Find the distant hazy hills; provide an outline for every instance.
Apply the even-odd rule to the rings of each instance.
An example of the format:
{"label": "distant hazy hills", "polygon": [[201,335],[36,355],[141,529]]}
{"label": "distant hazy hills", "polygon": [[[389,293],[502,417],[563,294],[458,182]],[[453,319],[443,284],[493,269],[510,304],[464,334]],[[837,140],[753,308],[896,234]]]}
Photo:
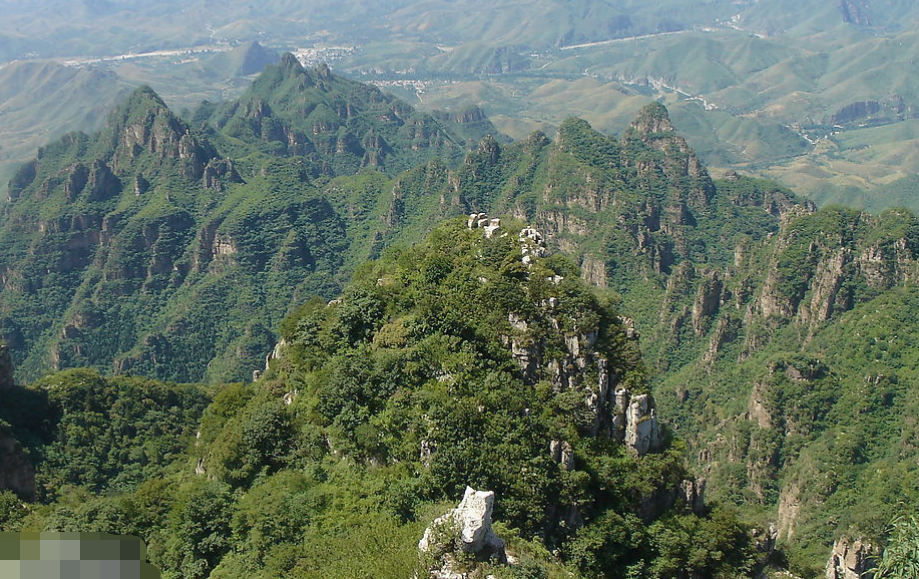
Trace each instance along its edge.
{"label": "distant hazy hills", "polygon": [[18,164],[33,154],[37,148],[69,131],[80,129],[91,130],[100,128],[109,110],[127,95],[129,87],[114,74],[103,70],[70,68],[50,63],[21,62],[0,67],[0,178],[6,182]]}
{"label": "distant hazy hills", "polygon": [[27,60],[0,65],[0,182],[5,184],[18,166],[34,155],[38,147],[70,131],[78,130],[93,131],[100,129],[109,111],[127,96],[134,85],[152,83],[165,88],[164,94],[174,106],[185,107],[197,106],[204,99],[222,99],[225,91],[236,94],[249,84],[251,76],[278,60],[279,54],[254,42],[187,62],[141,72],[129,65],[113,70],[97,63],[79,67],[64,66],[50,61]]}
{"label": "distant hazy hills", "polygon": [[[53,58],[108,69],[131,85],[150,84],[177,110],[194,108],[201,100],[220,101],[239,96],[250,76],[272,61],[274,51],[297,50],[308,63],[329,62],[335,71],[374,82],[421,108],[461,110],[477,105],[506,133],[520,139],[536,128],[552,132],[563,119],[574,113],[606,132],[620,132],[650,99],[662,99],[695,149],[710,165],[774,177],[820,201],[839,200],[875,208],[889,207],[888,197],[872,195],[872,190],[919,171],[916,110],[919,103],[916,62],[918,8],[908,1],[756,2],[665,0],[658,2],[511,0],[340,2],[325,0],[306,4],[281,0],[216,4],[208,0],[149,3],[117,0],[0,2],[0,60]],[[23,160],[34,143],[18,138],[17,123],[52,136],[61,132],[55,127],[95,129],[99,124],[69,122],[74,118],[91,116],[106,100],[76,91],[64,102],[71,115],[41,115],[25,109],[9,121],[0,116],[0,157]],[[29,82],[5,86],[37,104],[59,98]],[[917,207],[908,194],[901,201]]]}
{"label": "distant hazy hills", "polygon": [[[0,30],[30,40],[4,46],[6,59],[16,57],[20,48],[50,56],[148,50],[195,45],[222,40],[246,40],[306,37],[321,32],[337,41],[366,42],[370,39],[401,37],[446,44],[482,41],[497,45],[514,45],[540,49],[640,35],[685,30],[722,23],[765,35],[809,36],[848,25],[878,31],[908,30],[918,11],[913,3],[903,1],[882,3],[865,0],[846,0],[836,3],[809,1],[751,2],[668,0],[652,3],[629,0],[623,2],[579,0],[561,3],[548,0],[498,1],[468,0],[463,2],[391,0],[382,2],[322,0],[308,3],[268,0],[258,3],[166,0],[153,4],[131,0],[86,0],[79,2],[48,0],[25,2],[11,1],[0,2],[4,20]],[[89,36],[79,31],[89,25],[97,32]]]}

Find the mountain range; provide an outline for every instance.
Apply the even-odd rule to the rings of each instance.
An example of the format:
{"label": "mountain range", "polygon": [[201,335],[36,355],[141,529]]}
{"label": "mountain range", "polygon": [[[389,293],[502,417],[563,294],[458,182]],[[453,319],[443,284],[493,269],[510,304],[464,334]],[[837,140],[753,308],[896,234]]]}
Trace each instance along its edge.
{"label": "mountain range", "polygon": [[[630,568],[669,577],[695,547],[681,542],[671,558],[661,546],[676,529],[712,539],[700,557],[714,557],[725,541],[746,545],[730,563],[735,574],[774,565],[811,577],[822,571],[832,541],[843,536],[881,541],[899,501],[915,503],[915,340],[911,339],[919,223],[905,208],[872,215],[842,208],[820,208],[776,183],[729,173],[715,180],[657,102],[643,108],[617,139],[574,117],[562,121],[553,139],[538,131],[511,143],[480,110],[424,113],[370,85],[347,80],[324,66],[305,68],[289,53],[265,69],[239,99],[203,105],[179,118],[149,86],[137,89],[111,113],[100,133],[67,133],[14,173],[0,225],[0,330],[21,380],[38,383],[12,398],[27,411],[4,415],[8,432],[38,460],[38,494],[57,505],[54,516],[22,524],[80,527],[95,514],[65,510],[69,483],[93,494],[121,491],[129,502],[184,482],[189,501],[206,500],[218,527],[196,536],[201,519],[181,500],[169,515],[125,516],[160,543],[157,556],[177,576],[233,576],[284,568],[284,554],[237,541],[257,540],[233,492],[282,493],[329,483],[360,513],[351,484],[398,484],[394,493],[375,496],[406,521],[416,521],[418,502],[445,500],[472,482],[499,489],[510,503],[497,510],[525,538],[563,546],[564,559],[587,578]],[[122,442],[86,447],[79,420],[55,419],[37,431],[26,419],[39,413],[67,417],[69,408],[104,416],[147,385],[125,375],[207,384],[189,390],[163,384],[148,408],[174,416],[160,435],[126,434],[93,417],[96,439]],[[638,423],[662,416],[665,426],[642,463],[605,463],[628,439],[616,421],[619,388],[630,399],[653,392]],[[516,430],[538,400],[534,438],[513,442],[502,454],[534,461],[534,486],[506,473],[517,467],[475,461]],[[712,511],[691,513],[703,480]],[[621,534],[635,533],[634,558],[606,550],[629,544]],[[565,442],[577,467],[557,475]],[[194,536],[216,541],[213,552],[194,552]],[[436,414],[453,394],[464,402],[439,419]],[[415,528],[375,518],[399,537]],[[498,423],[474,418],[493,404]],[[404,536],[389,548],[407,557]],[[128,508],[100,498],[93,508]],[[426,419],[445,428],[421,435]],[[41,378],[46,372],[77,367],[87,369]],[[183,451],[196,427],[201,442]],[[711,577],[715,562],[693,571]],[[621,478],[631,468],[649,479]],[[127,406],[143,422],[148,410]],[[563,487],[564,502],[549,499]]]}
{"label": "mountain range", "polygon": [[[110,116],[106,128],[94,137],[75,132],[40,150],[38,158],[21,168],[11,181],[4,228],[3,276],[6,284],[3,334],[26,375],[50,367],[93,366],[190,381],[209,375],[232,380],[249,375],[273,343],[273,331],[294,298],[303,292],[333,294],[340,289],[339,271],[367,255],[384,224],[378,224],[369,232],[358,231],[373,213],[375,187],[386,187],[393,173],[416,162],[462,156],[466,135],[480,136],[489,123],[474,111],[456,120],[421,113],[373,88],[332,76],[327,68],[306,71],[290,56],[261,75],[248,94],[232,105],[203,107],[196,114],[196,128],[176,117],[150,88],[140,88]],[[226,326],[205,315],[211,306],[222,303]],[[125,311],[146,310],[138,325],[125,324]],[[170,368],[157,367],[159,358],[169,360]],[[172,352],[190,356],[183,363]],[[224,156],[214,144],[234,155]],[[350,176],[364,166],[368,172]]]}
{"label": "mountain range", "polygon": [[[621,133],[649,99],[663,99],[696,152],[712,167],[776,179],[820,203],[840,202],[877,212],[902,202],[914,209],[910,196],[889,196],[887,187],[913,191],[908,178],[919,169],[915,154],[915,84],[912,79],[915,7],[905,2],[776,3],[679,0],[660,2],[479,2],[314,2],[307,6],[276,0],[253,6],[235,2],[219,8],[207,0],[151,6],[131,1],[80,2],[45,1],[3,3],[1,67],[39,66],[54,63],[116,73],[119,84],[152,86],[176,111],[196,108],[201,100],[222,101],[240,96],[256,69],[238,65],[255,41],[268,52],[292,50],[310,67],[323,61],[352,78],[370,81],[429,111],[482,108],[502,132],[520,140],[536,129],[552,135],[562,121],[574,113],[605,133]],[[100,103],[113,102],[77,90],[65,101],[72,127],[91,132],[101,127]],[[11,162],[5,168],[0,158],[0,177],[8,179],[13,163],[27,160],[39,142],[21,140],[19,131],[0,131],[0,144]],[[55,138],[67,124],[29,108],[15,108],[14,124]],[[31,102],[46,98],[39,79],[9,85]],[[263,56],[248,62],[269,63]]]}

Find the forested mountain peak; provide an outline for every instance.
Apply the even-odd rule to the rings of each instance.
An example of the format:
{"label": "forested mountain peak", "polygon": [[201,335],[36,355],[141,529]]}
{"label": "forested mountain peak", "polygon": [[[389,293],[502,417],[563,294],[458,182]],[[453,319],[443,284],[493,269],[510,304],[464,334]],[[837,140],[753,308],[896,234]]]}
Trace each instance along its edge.
{"label": "forested mountain peak", "polygon": [[324,174],[343,174],[353,172],[363,167],[376,167],[392,175],[435,157],[458,162],[470,144],[488,133],[498,133],[489,121],[480,115],[473,115],[468,118],[424,113],[371,85],[359,83],[334,74],[326,64],[305,69],[294,55],[286,53],[277,65],[269,65],[238,100],[216,107],[213,111],[203,110],[196,116],[204,117],[224,135],[253,144],[260,143],[260,150],[276,154],[303,156],[314,161]]}
{"label": "forested mountain peak", "polygon": [[664,105],[656,101],[647,105],[641,109],[636,119],[632,122],[631,127],[643,136],[648,136],[659,133],[669,133],[675,130],[670,120],[668,111]]}
{"label": "forested mountain peak", "polygon": [[[209,162],[220,160],[217,152],[204,136],[192,130],[190,126],[171,111],[150,86],[141,86],[132,93],[124,104],[111,113],[106,127],[99,137],[99,147],[109,147],[109,149],[97,148],[93,153],[103,156],[109,156],[114,169],[120,172],[126,172],[141,165],[148,167],[148,171],[159,169],[148,160],[153,157],[161,162],[178,162],[180,171],[186,178],[199,179],[204,175],[205,168]],[[141,157],[147,157],[146,163]]]}
{"label": "forested mountain peak", "polygon": [[[704,505],[704,482],[689,478],[681,465],[680,448],[663,425],[648,387],[634,332],[608,300],[597,298],[568,259],[548,251],[540,232],[520,221],[491,219],[479,214],[443,223],[418,243],[365,264],[335,300],[311,299],[281,323],[282,339],[262,376],[253,383],[225,385],[212,390],[120,377],[107,378],[83,369],[49,376],[30,389],[4,393],[2,437],[15,431],[39,460],[35,478],[40,496],[54,505],[34,513],[2,512],[4,525],[139,533],[151,544],[150,556],[167,578],[246,577],[400,577],[413,570],[435,578],[435,566],[417,550],[430,513],[472,485],[494,492],[494,516],[506,541],[509,565],[467,557],[455,560],[467,577],[481,572],[508,579],[524,576],[626,576],[640,572],[664,579],[680,568],[709,576],[762,563],[743,527],[731,513]],[[24,415],[45,415],[40,428]]]}
{"label": "forested mountain peak", "polygon": [[[730,237],[746,227],[755,240],[774,230],[778,212],[759,214],[741,207],[784,206],[794,202],[753,182],[721,196],[685,141],[670,128],[665,107],[653,104],[641,115],[635,126],[654,124],[655,132],[628,130],[621,140],[600,134],[581,119],[564,122],[554,143],[538,132],[521,143],[504,144],[488,130],[458,166],[449,159],[465,150],[452,121],[423,114],[372,87],[341,78],[322,66],[308,70],[290,54],[264,71],[243,98],[221,105],[202,105],[194,126],[174,115],[148,86],[139,88],[110,116],[108,126],[97,136],[74,134],[44,148],[39,158],[22,168],[10,185],[11,204],[0,234],[6,236],[4,289],[0,299],[9,305],[0,328],[25,373],[80,364],[183,380],[200,379],[206,367],[193,359],[216,360],[209,376],[247,377],[275,341],[272,328],[289,309],[291,297],[315,292],[331,297],[340,287],[341,274],[398,240],[412,240],[443,218],[482,211],[528,219],[542,231],[551,246],[571,253],[592,283],[624,290],[643,278],[666,275],[675,264],[688,259],[731,259],[734,245],[711,237],[720,227]],[[190,303],[223,303],[241,304],[222,311],[233,329],[188,320]],[[162,299],[142,322],[112,330],[115,325],[148,298]],[[268,271],[270,292],[256,280]],[[390,177],[400,166],[416,162],[412,169]],[[53,304],[41,289],[55,287]],[[207,348],[175,347],[179,344],[208,344]]]}

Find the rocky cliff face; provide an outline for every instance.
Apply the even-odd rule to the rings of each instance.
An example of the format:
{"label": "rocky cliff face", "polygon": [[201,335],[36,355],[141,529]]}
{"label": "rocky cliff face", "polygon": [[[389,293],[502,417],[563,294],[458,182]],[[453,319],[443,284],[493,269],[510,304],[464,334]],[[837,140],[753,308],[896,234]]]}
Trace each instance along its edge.
{"label": "rocky cliff face", "polygon": [[[709,493],[742,492],[746,503],[758,503],[770,510],[762,524],[774,522],[780,547],[819,540],[813,526],[843,486],[834,476],[866,458],[823,462],[829,439],[850,426],[846,419],[829,420],[832,413],[850,413],[840,408],[858,408],[897,379],[904,330],[891,318],[912,316],[906,312],[917,269],[916,217],[897,209],[877,216],[839,209],[817,209],[803,204],[779,210],[776,232],[757,241],[738,243],[734,259],[720,267],[679,265],[668,276],[661,311],[645,330],[661,345],[654,358],[668,373],[681,368],[680,378],[672,378],[654,392],[668,416],[690,408],[706,408],[703,414],[726,407],[725,399],[743,400],[743,409],[720,417],[715,426],[693,417],[680,426],[694,431],[689,437],[697,451],[696,465],[708,480]],[[883,405],[860,411],[872,416],[897,416],[905,410],[890,398]],[[868,434],[863,445],[885,453],[888,442]],[[887,344],[894,344],[895,356],[886,357]],[[865,371],[873,363],[879,366],[877,372]]]}
{"label": "rocky cliff face", "polygon": [[711,367],[730,344],[740,341],[744,345],[738,359],[742,361],[769,343],[775,328],[791,324],[801,329],[805,336],[812,335],[832,320],[880,292],[916,278],[916,242],[907,226],[915,217],[894,212],[879,218],[853,212],[817,211],[811,204],[789,205],[769,201],[769,194],[756,198],[748,195],[733,197],[736,201],[769,211],[775,210],[779,230],[755,243],[744,241],[737,245],[732,263],[716,268],[685,262],[674,268],[667,277],[660,317],[644,329],[653,337],[650,353],[662,369],[670,369],[672,353],[685,349],[699,349],[701,361]]}
{"label": "rocky cliff face", "polygon": [[[556,392],[571,391],[580,393],[590,417],[584,426],[587,435],[612,438],[623,443],[640,456],[660,449],[663,444],[653,398],[648,394],[632,395],[628,389],[617,387],[622,377],[598,348],[598,328],[581,328],[580,332],[566,332],[561,328],[570,325],[562,318],[570,313],[564,297],[550,297],[542,303],[540,309],[526,317],[513,311],[507,315],[511,332],[501,338],[508,345],[526,383],[534,385],[541,380],[549,380]],[[534,259],[548,255],[543,235],[535,228],[524,228],[518,235],[522,265],[532,269]],[[488,238],[502,234],[500,219],[488,219],[484,212],[468,216],[467,228],[480,228]],[[553,452],[559,462],[567,465],[572,459],[570,453],[564,453],[565,441],[553,441]],[[557,275],[546,278],[547,283],[557,286],[565,280]],[[627,329],[620,326],[617,330],[621,331],[625,340],[637,340],[636,335],[629,339]]]}
{"label": "rocky cliff face", "polygon": [[646,394],[630,397],[627,390],[619,390],[617,394],[617,407],[621,397],[629,400],[624,420],[625,426],[625,433],[624,440],[627,446],[640,456],[661,448],[662,444],[661,433],[654,406],[653,400],[650,395]]}
{"label": "rocky cliff face", "polygon": [[826,566],[826,579],[860,579],[874,567],[873,557],[877,555],[877,551],[871,544],[861,541],[852,541],[843,537],[835,542],[829,559]]}
{"label": "rocky cliff face", "polygon": [[102,138],[111,148],[110,163],[115,171],[122,172],[136,165],[136,161],[143,159],[155,159],[156,163],[150,171],[156,173],[161,171],[164,163],[175,168],[183,177],[193,180],[201,180],[208,162],[219,157],[212,145],[193,131],[188,125],[173,114],[154,91],[148,87],[141,87],[135,91],[124,105],[112,113]]}

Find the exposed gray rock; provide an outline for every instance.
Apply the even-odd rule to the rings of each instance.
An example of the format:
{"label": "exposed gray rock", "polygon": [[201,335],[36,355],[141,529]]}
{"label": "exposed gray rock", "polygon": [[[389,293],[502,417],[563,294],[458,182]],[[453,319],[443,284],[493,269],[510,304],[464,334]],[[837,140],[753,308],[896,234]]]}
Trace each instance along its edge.
{"label": "exposed gray rock", "polygon": [[283,353],[287,347],[287,343],[285,339],[282,338],[275,346],[271,353],[266,355],[265,366],[265,371],[269,370],[271,361],[282,357]]}
{"label": "exposed gray rock", "polygon": [[600,258],[592,256],[584,256],[581,263],[582,279],[591,285],[603,288],[608,287],[607,266],[604,260]]}
{"label": "exposed gray rock", "polygon": [[543,235],[534,228],[529,227],[521,230],[518,237],[518,241],[521,245],[522,262],[527,265],[531,264],[533,257],[544,257],[548,254]]}
{"label": "exposed gray rock", "polygon": [[552,440],[550,443],[550,454],[555,462],[559,463],[565,471],[570,471],[574,470],[575,466],[574,454],[573,449],[567,441]]}
{"label": "exposed gray rock", "polygon": [[496,234],[501,228],[501,220],[497,218],[489,219],[486,213],[473,213],[468,215],[467,224],[467,228],[472,229],[478,228],[483,229],[486,238],[490,238]]}
{"label": "exposed gray rock", "polygon": [[443,538],[438,536],[437,527],[455,530],[449,537],[462,552],[477,555],[493,556],[499,559],[505,559],[504,542],[494,534],[491,526],[494,497],[494,491],[479,491],[467,486],[463,498],[458,507],[435,520],[425,532],[419,544],[419,549],[424,552],[428,552],[435,548],[435,544],[443,546]]}
{"label": "exposed gray rock", "polygon": [[626,433],[627,411],[629,406],[630,396],[630,392],[626,389],[620,388],[615,391],[615,403],[613,409],[612,423],[613,433],[613,437],[617,440],[621,442],[625,441]]}
{"label": "exposed gray rock", "polygon": [[203,184],[205,188],[218,191],[223,191],[225,182],[237,183],[242,182],[232,162],[224,159],[211,159],[205,167],[203,177]]}
{"label": "exposed gray rock", "polygon": [[706,509],[705,504],[705,495],[706,481],[704,478],[695,480],[683,480],[680,486],[681,494],[683,499],[692,512],[700,516],[704,514]]}
{"label": "exposed gray rock", "polygon": [[419,459],[426,467],[430,466],[431,458],[433,454],[436,449],[436,445],[432,443],[427,440],[421,440],[420,445]]}
{"label": "exposed gray rock", "polygon": [[135,196],[141,196],[149,190],[150,186],[150,182],[144,177],[142,173],[138,173],[135,178],[134,188],[134,192]]}
{"label": "exposed gray rock", "polygon": [[511,347],[512,354],[520,369],[525,380],[531,380],[535,374],[538,363],[539,354],[538,349],[526,335],[529,328],[529,324],[527,320],[523,319],[514,313],[508,313],[508,321],[515,334],[507,338]]}
{"label": "exposed gray rock", "polygon": [[753,528],[751,533],[756,551],[761,554],[770,555],[774,553],[778,537],[778,529],[774,523],[769,523],[765,529]]}
{"label": "exposed gray rock", "polygon": [[626,335],[627,339],[634,341],[639,341],[640,335],[637,329],[636,329],[634,320],[630,318],[622,316],[619,316],[618,319],[621,324],[625,330]]}
{"label": "exposed gray rock", "polygon": [[719,319],[711,336],[708,347],[703,355],[702,360],[709,370],[712,365],[726,345],[737,339],[741,332],[742,326],[741,321],[732,316],[724,316]]}
{"label": "exposed gray rock", "polygon": [[765,391],[766,387],[766,383],[757,382],[754,386],[748,404],[748,410],[747,414],[750,420],[756,422],[760,428],[765,429],[772,428],[773,418],[766,404],[767,397]]}
{"label": "exposed gray rock", "polygon": [[873,567],[873,557],[876,553],[876,549],[868,543],[860,541],[851,541],[845,537],[835,543],[826,567],[826,579],[858,579]]}
{"label": "exposed gray rock", "polygon": [[72,202],[82,193],[88,181],[89,175],[89,171],[87,167],[81,163],[77,163],[68,168],[68,173],[64,185],[64,195],[66,200]]}
{"label": "exposed gray rock", "polygon": [[469,575],[466,571],[459,571],[455,565],[456,555],[463,554],[472,556],[475,560],[482,561],[492,560],[501,563],[507,563],[504,541],[496,536],[492,528],[492,513],[495,494],[491,491],[477,491],[468,486],[458,507],[438,518],[427,528],[418,546],[420,553],[424,556],[433,556],[430,570],[430,579],[468,579]]}
{"label": "exposed gray rock", "polygon": [[473,213],[469,215],[467,222],[467,228],[472,229],[479,227],[479,224],[487,218],[487,214],[483,213]]}
{"label": "exposed gray rock", "polygon": [[849,276],[847,270],[852,258],[851,251],[847,248],[840,248],[829,256],[821,260],[817,265],[810,281],[810,300],[803,303],[799,306],[798,317],[800,323],[806,326],[813,326],[830,319],[837,310],[845,311],[851,307],[848,297],[840,293]]}
{"label": "exposed gray rock", "polygon": [[656,410],[653,400],[649,394],[642,394],[632,397],[626,412],[625,441],[628,447],[637,454],[641,456],[661,448],[662,444],[660,426],[656,416]]}
{"label": "exposed gray rock", "polygon": [[709,320],[716,314],[724,302],[725,287],[723,281],[717,272],[711,272],[700,282],[692,310],[692,322],[694,333],[699,336],[703,335],[707,329]]}
{"label": "exposed gray rock", "polygon": [[514,313],[508,313],[508,321],[512,328],[520,332],[526,332],[528,329],[528,322],[520,317]]}
{"label": "exposed gray rock", "polygon": [[789,540],[793,538],[796,530],[796,524],[801,509],[800,488],[798,481],[795,481],[783,487],[779,497],[778,520],[778,533],[779,537],[785,540]]}
{"label": "exposed gray rock", "polygon": [[501,219],[490,219],[489,224],[484,227],[485,238],[490,238],[500,229],[501,225]]}
{"label": "exposed gray rock", "polygon": [[625,443],[632,451],[641,456],[660,449],[663,444],[655,403],[650,394],[633,395],[626,388],[617,388],[612,403],[611,429],[613,438]]}
{"label": "exposed gray rock", "polygon": [[101,161],[95,161],[90,170],[88,186],[90,190],[89,201],[96,201],[108,199],[114,196],[120,192],[122,187],[121,182],[108,165]]}
{"label": "exposed gray rock", "polygon": [[859,273],[870,287],[875,288],[886,289],[899,282],[909,280],[910,265],[916,258],[906,238],[902,238],[895,241],[892,247],[888,245],[874,244],[863,249],[855,261]]}

